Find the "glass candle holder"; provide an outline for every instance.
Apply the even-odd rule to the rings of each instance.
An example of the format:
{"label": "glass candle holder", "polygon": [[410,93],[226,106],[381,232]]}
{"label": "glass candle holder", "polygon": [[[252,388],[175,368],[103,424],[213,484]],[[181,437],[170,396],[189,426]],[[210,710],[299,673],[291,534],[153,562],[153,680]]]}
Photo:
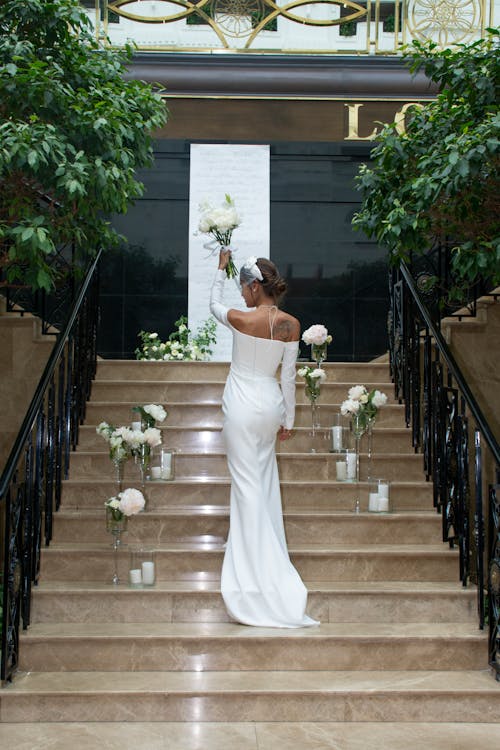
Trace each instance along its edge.
{"label": "glass candle holder", "polygon": [[129,583],[132,588],[140,588],[154,585],[156,578],[154,551],[148,548],[133,548],[130,553],[129,574]]}
{"label": "glass candle holder", "polygon": [[346,477],[346,481],[352,482],[356,482],[358,479],[358,456],[355,450],[349,449],[345,451]]}
{"label": "glass candle holder", "polygon": [[384,479],[370,479],[368,487],[368,511],[375,513],[386,513],[391,512],[390,489],[390,483]]}
{"label": "glass candle holder", "polygon": [[335,453],[342,453],[350,448],[350,428],[349,421],[339,413],[333,416],[333,422],[331,428],[331,439],[332,443],[331,447],[331,451]]}
{"label": "glass candle holder", "polygon": [[163,449],[160,454],[160,458],[161,480],[172,481],[175,477],[175,451],[171,449]]}

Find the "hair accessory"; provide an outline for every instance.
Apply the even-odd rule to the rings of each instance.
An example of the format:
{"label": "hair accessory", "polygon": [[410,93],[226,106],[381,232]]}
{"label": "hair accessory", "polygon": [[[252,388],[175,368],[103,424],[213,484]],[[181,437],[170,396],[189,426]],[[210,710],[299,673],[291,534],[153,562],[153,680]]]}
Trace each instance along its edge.
{"label": "hair accessory", "polygon": [[250,276],[259,280],[259,281],[263,281],[263,277],[261,272],[257,264],[257,256],[249,256],[246,260],[241,269],[244,270],[246,276]]}

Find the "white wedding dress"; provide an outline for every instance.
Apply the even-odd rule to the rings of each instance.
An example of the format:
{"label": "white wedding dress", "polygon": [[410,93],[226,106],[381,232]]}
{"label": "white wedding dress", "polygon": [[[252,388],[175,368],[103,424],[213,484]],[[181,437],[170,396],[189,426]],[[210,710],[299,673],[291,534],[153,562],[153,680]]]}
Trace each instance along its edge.
{"label": "white wedding dress", "polygon": [[[222,595],[229,614],[240,623],[257,626],[295,628],[319,624],[306,615],[307,591],[299,575],[289,559],[283,523],[279,481],[275,451],[276,434],[281,424],[290,429],[293,425],[295,406],[295,366],[299,342],[286,343],[279,340],[259,338],[239,332],[227,320],[228,309],[222,304],[223,287],[226,276],[225,271],[218,271],[212,289],[210,308],[212,314],[233,332],[232,361],[223,396],[223,433],[231,478],[230,527],[222,569],[221,584]],[[281,362],[281,390],[275,376]]]}

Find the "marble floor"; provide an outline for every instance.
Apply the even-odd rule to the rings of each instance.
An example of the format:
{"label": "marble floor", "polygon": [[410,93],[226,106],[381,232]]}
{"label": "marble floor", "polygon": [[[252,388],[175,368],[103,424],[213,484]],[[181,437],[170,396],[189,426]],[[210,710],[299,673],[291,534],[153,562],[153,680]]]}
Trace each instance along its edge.
{"label": "marble floor", "polygon": [[414,750],[471,750],[475,748],[500,746],[500,724],[444,723],[231,723],[110,723],[66,723],[0,724],[0,747],[14,747],[18,750],[85,750],[164,750],[368,750],[402,750],[409,746]]}

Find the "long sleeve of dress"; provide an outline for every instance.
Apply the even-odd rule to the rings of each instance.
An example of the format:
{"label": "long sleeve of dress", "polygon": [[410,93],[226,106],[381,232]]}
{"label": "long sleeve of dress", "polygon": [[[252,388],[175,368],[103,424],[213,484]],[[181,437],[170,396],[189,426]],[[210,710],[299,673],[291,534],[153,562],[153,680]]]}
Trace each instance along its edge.
{"label": "long sleeve of dress", "polygon": [[211,312],[218,321],[227,326],[229,326],[228,320],[227,318],[228,308],[222,304],[224,284],[226,276],[226,271],[224,270],[218,269],[216,273],[212,287],[209,307]]}
{"label": "long sleeve of dress", "polygon": [[285,408],[286,417],[284,427],[287,429],[292,429],[295,417],[295,397],[296,363],[299,346],[299,342],[286,342],[281,367],[281,387]]}

